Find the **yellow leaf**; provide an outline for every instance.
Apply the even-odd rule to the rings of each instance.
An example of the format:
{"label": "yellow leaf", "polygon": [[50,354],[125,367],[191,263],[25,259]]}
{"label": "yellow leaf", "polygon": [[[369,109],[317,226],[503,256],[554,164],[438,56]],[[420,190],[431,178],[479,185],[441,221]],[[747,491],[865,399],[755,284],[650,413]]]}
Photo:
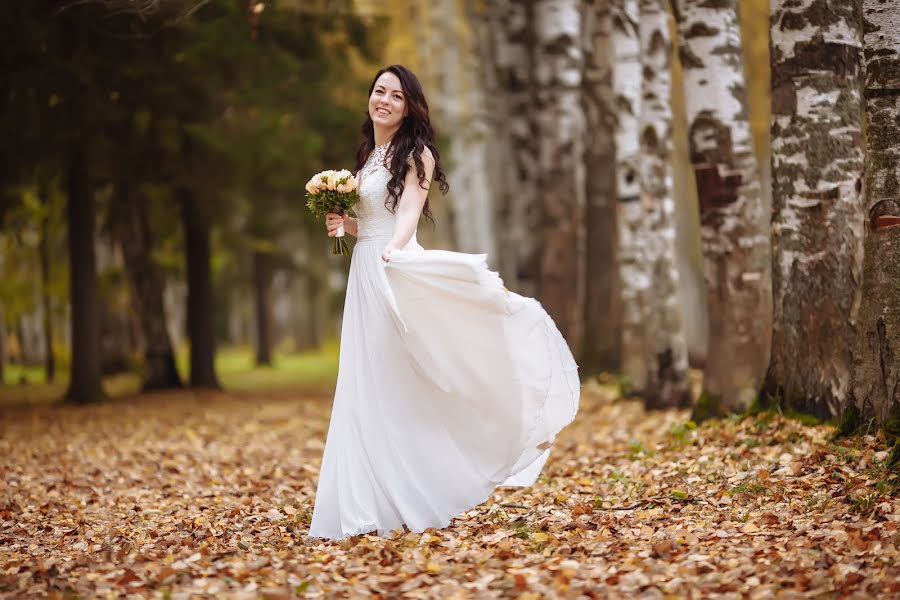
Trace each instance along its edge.
{"label": "yellow leaf", "polygon": [[435,563],[431,562],[426,565],[426,571],[433,573],[439,573],[441,570],[441,566]]}
{"label": "yellow leaf", "polygon": [[590,479],[586,478],[581,478],[576,481],[580,485],[588,486],[592,486],[594,482]]}
{"label": "yellow leaf", "polygon": [[760,531],[760,529],[754,522],[748,522],[743,526],[742,531],[744,533],[754,533]]}

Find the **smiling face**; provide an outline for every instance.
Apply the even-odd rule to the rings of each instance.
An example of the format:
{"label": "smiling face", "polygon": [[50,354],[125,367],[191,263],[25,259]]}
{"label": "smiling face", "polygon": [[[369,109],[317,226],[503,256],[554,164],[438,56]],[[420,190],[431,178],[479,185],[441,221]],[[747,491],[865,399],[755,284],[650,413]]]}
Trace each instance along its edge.
{"label": "smiling face", "polygon": [[376,80],[369,99],[368,108],[370,117],[375,125],[390,129],[399,128],[403,118],[407,113],[407,101],[399,79],[393,72],[385,72]]}

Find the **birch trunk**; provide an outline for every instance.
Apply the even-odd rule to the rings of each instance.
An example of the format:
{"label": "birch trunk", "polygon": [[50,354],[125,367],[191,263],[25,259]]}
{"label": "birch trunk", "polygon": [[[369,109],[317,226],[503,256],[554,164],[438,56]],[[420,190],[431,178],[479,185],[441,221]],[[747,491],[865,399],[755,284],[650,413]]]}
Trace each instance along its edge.
{"label": "birch trunk", "polygon": [[669,19],[664,0],[641,0],[639,22],[642,69],[641,107],[639,119],[640,145],[641,216],[639,226],[641,245],[648,260],[649,283],[643,305],[648,307],[647,319],[643,325],[645,334],[647,375],[643,395],[648,408],[664,408],[690,405],[686,340],[678,297],[678,275],[675,257],[675,218],[671,153],[672,122],[671,95],[671,57],[672,49],[669,31]]}
{"label": "birch trunk", "polygon": [[465,26],[459,0],[441,0],[433,5],[432,14],[435,24],[431,31],[437,36],[438,46],[437,51],[438,79],[441,83],[437,104],[441,129],[450,134],[447,151],[448,179],[452,184],[449,200],[453,206],[453,222],[456,247],[462,252],[494,254],[496,249],[493,239],[493,226],[488,184],[486,123],[483,108],[486,102],[477,83],[479,52],[473,51],[471,30]]}
{"label": "birch trunk", "polygon": [[476,29],[477,44],[486,64],[482,69],[482,78],[486,96],[493,99],[487,116],[491,135],[487,143],[489,171],[495,176],[491,178],[492,211],[497,249],[497,267],[508,288],[527,296],[535,296],[537,292],[539,248],[534,232],[538,230],[541,215],[538,203],[537,139],[534,132],[533,63],[534,21],[533,2],[529,0],[498,0],[485,4],[468,0],[468,11]]}
{"label": "birch trunk", "polygon": [[694,167],[699,199],[710,334],[702,400],[694,414],[697,418],[746,410],[757,396],[769,361],[772,313],[769,221],[762,202],[757,164],[752,145],[746,98],[741,41],[736,0],[675,0],[680,56],[683,65],[691,160]]}
{"label": "birch trunk", "polygon": [[[863,0],[863,7],[866,26],[864,41],[866,74],[865,97],[867,118],[866,177],[866,201],[869,229],[865,242],[862,296],[850,397],[851,407],[866,419],[872,418],[886,426],[889,439],[893,440],[900,436],[900,6],[876,0]],[[894,461],[898,460],[898,451],[894,450]]]}
{"label": "birch trunk", "polygon": [[638,120],[641,104],[640,89],[642,78],[638,21],[639,15],[638,0],[616,0],[612,5],[613,26],[612,31],[614,63],[612,76],[616,110],[615,124],[617,220],[619,244],[619,270],[622,304],[621,359],[622,371],[634,390],[643,390],[647,385],[646,377],[649,367],[646,363],[648,353],[644,327],[647,309],[644,304],[649,283],[648,263],[640,243],[641,218],[639,165],[640,155]]}
{"label": "birch trunk", "polygon": [[826,418],[836,416],[849,390],[852,355],[846,340],[854,339],[862,275],[864,225],[862,189],[861,105],[860,94],[862,19],[854,3],[823,3],[812,0],[771,0],[773,235],[773,331],[772,352],[765,392],[791,408]]}
{"label": "birch trunk", "polygon": [[581,45],[582,25],[580,0],[540,0],[535,3],[535,35],[536,135],[539,145],[539,169],[538,186],[541,203],[539,298],[573,349],[579,349],[583,333],[584,279],[584,215],[585,211],[584,114],[581,102],[583,55]]}
{"label": "birch trunk", "polygon": [[587,0],[584,10],[584,49],[585,55],[583,97],[587,132],[585,157],[588,174],[586,182],[586,209],[585,334],[578,360],[581,372],[589,374],[604,371],[620,371],[621,295],[618,273],[618,243],[615,186],[615,148],[613,136],[615,117],[612,77],[611,11],[607,0]]}

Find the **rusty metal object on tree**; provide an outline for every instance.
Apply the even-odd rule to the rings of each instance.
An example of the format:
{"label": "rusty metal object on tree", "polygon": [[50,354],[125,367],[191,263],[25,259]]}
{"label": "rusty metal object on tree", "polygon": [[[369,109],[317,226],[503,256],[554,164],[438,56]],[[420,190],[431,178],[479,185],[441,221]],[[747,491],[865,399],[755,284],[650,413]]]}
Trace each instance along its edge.
{"label": "rusty metal object on tree", "polygon": [[742,182],[742,175],[738,172],[726,173],[723,178],[716,165],[705,163],[695,165],[695,175],[699,200],[701,217],[716,209],[726,206],[735,202],[738,197],[737,191]]}
{"label": "rusty metal object on tree", "polygon": [[872,231],[876,231],[882,229],[896,227],[900,226],[900,216],[877,216],[872,221]]}

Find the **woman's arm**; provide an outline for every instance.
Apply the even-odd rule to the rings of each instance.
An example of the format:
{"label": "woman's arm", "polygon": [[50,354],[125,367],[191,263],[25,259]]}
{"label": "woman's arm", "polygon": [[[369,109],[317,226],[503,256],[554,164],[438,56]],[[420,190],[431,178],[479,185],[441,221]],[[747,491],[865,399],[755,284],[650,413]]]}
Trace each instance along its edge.
{"label": "woman's arm", "polygon": [[358,219],[350,216],[346,212],[343,216],[333,213],[327,213],[326,218],[326,225],[329,237],[335,237],[337,229],[343,221],[345,232],[356,237],[358,234]]}
{"label": "woman's arm", "polygon": [[411,157],[408,163],[410,167],[406,175],[404,183],[404,189],[396,208],[397,212],[394,227],[393,237],[383,251],[382,257],[385,262],[390,261],[390,255],[393,250],[405,247],[414,234],[426,200],[434,168],[434,160],[430,150],[426,147],[422,154],[425,171],[425,184],[420,184],[414,163]]}

